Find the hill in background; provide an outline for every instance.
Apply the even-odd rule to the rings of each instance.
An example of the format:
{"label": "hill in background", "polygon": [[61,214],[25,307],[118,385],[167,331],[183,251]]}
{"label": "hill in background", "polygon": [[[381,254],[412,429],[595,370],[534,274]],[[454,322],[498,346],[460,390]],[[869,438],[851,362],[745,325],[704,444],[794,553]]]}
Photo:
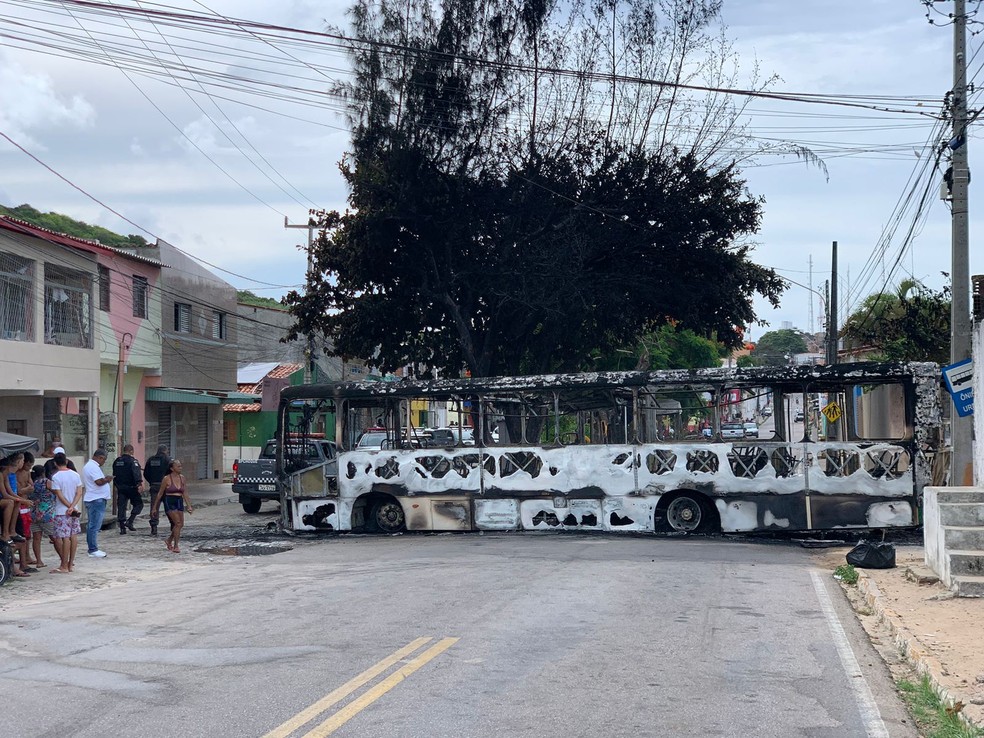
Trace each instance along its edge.
{"label": "hill in background", "polygon": [[98,241],[104,245],[122,248],[134,248],[148,246],[148,242],[141,236],[132,234],[125,236],[116,233],[102,227],[89,224],[55,212],[43,213],[28,204],[23,204],[12,208],[0,205],[0,214],[7,215],[46,229],[78,238]]}

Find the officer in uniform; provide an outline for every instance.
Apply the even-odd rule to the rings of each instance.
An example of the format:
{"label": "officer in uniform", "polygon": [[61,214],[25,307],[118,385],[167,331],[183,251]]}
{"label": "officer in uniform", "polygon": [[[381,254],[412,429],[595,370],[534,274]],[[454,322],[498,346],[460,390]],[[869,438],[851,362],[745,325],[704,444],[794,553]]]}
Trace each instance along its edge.
{"label": "officer in uniform", "polygon": [[[154,500],[159,490],[161,482],[168,473],[168,468],[170,464],[169,450],[167,445],[160,445],[155,455],[148,458],[144,468],[143,475],[148,483],[150,499]],[[151,535],[156,537],[159,517],[159,506],[151,511],[150,516]]]}
{"label": "officer in uniform", "polygon": [[[113,479],[117,494],[117,517],[121,535],[127,534],[127,530],[135,530],[133,523],[135,518],[143,510],[143,501],[140,494],[143,484],[142,473],[139,463],[132,455],[134,450],[132,445],[128,444],[123,447],[123,454],[115,459],[112,466],[113,470]],[[125,515],[130,502],[131,512],[129,518]]]}

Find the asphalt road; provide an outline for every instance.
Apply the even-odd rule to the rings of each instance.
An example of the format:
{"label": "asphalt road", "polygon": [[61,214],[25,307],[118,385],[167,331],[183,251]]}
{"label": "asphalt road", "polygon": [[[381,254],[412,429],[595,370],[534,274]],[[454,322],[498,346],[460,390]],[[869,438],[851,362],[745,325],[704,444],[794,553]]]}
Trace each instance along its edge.
{"label": "asphalt road", "polygon": [[[52,597],[0,603],[0,725],[5,736],[422,736],[914,736],[886,674],[830,576],[814,568],[810,552],[793,546],[708,539],[515,534],[345,536],[315,541],[287,540],[294,550],[268,556],[183,559],[155,577]],[[127,535],[132,550],[148,545]]]}

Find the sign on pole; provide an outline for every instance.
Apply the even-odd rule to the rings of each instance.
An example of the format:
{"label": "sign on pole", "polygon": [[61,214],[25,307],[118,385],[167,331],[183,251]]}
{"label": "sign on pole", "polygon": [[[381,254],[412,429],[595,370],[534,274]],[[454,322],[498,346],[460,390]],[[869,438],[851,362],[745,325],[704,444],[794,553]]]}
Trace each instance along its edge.
{"label": "sign on pole", "polygon": [[958,416],[963,417],[973,415],[973,366],[972,359],[966,359],[942,368],[943,378],[952,397]]}
{"label": "sign on pole", "polygon": [[834,423],[842,416],[842,412],[839,406],[836,402],[829,402],[821,411],[830,423]]}

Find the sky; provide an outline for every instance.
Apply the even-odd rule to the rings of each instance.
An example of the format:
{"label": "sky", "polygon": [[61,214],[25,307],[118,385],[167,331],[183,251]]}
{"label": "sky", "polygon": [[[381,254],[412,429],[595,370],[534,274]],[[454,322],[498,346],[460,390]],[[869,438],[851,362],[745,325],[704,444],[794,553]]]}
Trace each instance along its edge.
{"label": "sky", "polygon": [[[284,228],[285,216],[291,224],[306,223],[308,208],[344,209],[347,193],[337,167],[350,139],[340,110],[308,95],[306,105],[228,91],[229,101],[204,96],[191,78],[178,89],[174,78],[125,73],[116,66],[87,61],[101,49],[84,50],[77,39],[83,30],[107,49],[105,31],[150,59],[150,49],[166,55],[163,39],[149,26],[105,25],[89,14],[66,15],[56,2],[9,0],[0,8],[0,132],[139,228],[82,194],[8,142],[0,139],[0,203],[13,207],[26,202],[43,211],[55,211],[120,232],[160,237],[200,259],[235,287],[275,298],[302,284],[306,258],[298,248],[307,232]],[[905,198],[913,172],[927,167],[933,152],[949,135],[930,136],[942,99],[952,85],[953,28],[929,23],[921,0],[724,0],[723,20],[744,69],[775,76],[772,92],[927,98],[924,115],[788,102],[752,101],[747,108],[749,130],[762,138],[790,140],[822,158],[823,167],[791,156],[762,158],[742,166],[749,191],[764,200],[762,225],[751,258],[792,281],[777,310],[759,298],[754,303],[762,324],[750,327],[751,340],[787,324],[805,331],[822,331],[823,281],[829,277],[831,242],[838,241],[841,319],[869,294],[911,276],[938,290],[950,263],[950,212],[938,194],[939,173],[932,175],[933,190],[907,249],[903,237],[913,218],[904,214],[894,239],[882,241],[897,204]],[[316,31],[346,24],[343,0],[209,0],[170,0],[167,4],[205,15],[209,9],[221,15]],[[290,74],[303,71],[306,87],[326,89],[347,65],[341,53],[296,47],[284,52],[247,39],[215,38],[229,47],[227,71],[269,80],[272,66],[258,71],[250,56],[261,52],[278,61],[282,84],[303,84]],[[980,213],[981,194],[970,185],[971,274],[983,268],[974,236],[984,227]],[[984,36],[968,35],[969,76],[984,81],[984,54],[976,55]],[[172,51],[196,65],[181,32],[167,31]],[[928,13],[939,24],[946,24],[951,2],[941,2]],[[971,169],[979,158],[980,134],[972,130],[969,142]],[[137,0],[120,0],[118,4],[154,6]]]}

